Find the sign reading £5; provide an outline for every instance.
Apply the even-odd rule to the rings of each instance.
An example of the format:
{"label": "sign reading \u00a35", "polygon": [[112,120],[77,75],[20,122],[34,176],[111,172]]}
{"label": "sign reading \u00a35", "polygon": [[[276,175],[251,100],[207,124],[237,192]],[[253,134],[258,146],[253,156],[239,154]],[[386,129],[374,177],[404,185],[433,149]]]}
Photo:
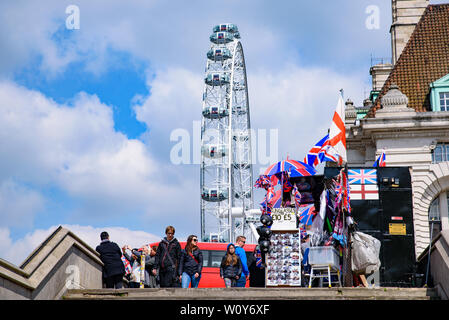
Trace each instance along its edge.
{"label": "sign reading \u00a35", "polygon": [[273,223],[271,229],[274,231],[282,231],[297,230],[296,217],[296,213],[294,208],[274,208],[271,215],[273,220]]}

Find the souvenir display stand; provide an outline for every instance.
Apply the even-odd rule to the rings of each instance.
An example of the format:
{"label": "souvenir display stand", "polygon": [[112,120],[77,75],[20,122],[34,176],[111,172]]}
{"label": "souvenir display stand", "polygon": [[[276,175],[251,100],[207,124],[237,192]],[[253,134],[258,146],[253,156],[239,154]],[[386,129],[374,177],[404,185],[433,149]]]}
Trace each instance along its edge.
{"label": "souvenir display stand", "polygon": [[273,223],[272,228],[272,235],[270,241],[270,251],[266,258],[266,287],[279,286],[291,287],[294,286],[301,286],[301,263],[302,259],[300,243],[300,235],[299,231],[296,227],[296,222],[295,211],[289,208],[281,208],[272,210]]}

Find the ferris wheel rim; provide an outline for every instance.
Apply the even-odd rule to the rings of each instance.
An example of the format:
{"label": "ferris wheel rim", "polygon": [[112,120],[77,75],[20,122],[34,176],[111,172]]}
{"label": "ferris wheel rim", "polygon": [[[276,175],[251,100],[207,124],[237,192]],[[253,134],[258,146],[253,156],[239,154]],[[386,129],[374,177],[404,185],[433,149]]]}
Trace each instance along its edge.
{"label": "ferris wheel rim", "polygon": [[[243,45],[239,39],[235,39],[229,44],[219,44],[213,43],[208,53],[208,59],[206,65],[204,90],[203,91],[203,110],[206,110],[202,118],[201,135],[201,163],[200,184],[202,193],[209,186],[206,182],[205,176],[208,168],[213,171],[214,166],[213,162],[206,159],[203,153],[203,148],[208,129],[206,125],[209,121],[206,116],[213,118],[212,114],[208,114],[210,106],[209,95],[216,92],[209,87],[222,86],[222,80],[219,74],[225,75],[230,78],[223,77],[228,81],[225,97],[212,97],[211,100],[218,101],[218,106],[222,106],[223,98],[228,100],[223,104],[227,107],[228,111],[222,118],[226,118],[227,126],[227,131],[224,131],[227,136],[228,153],[227,156],[227,183],[222,182],[214,184],[217,193],[220,186],[228,188],[228,198],[226,199],[228,212],[228,227],[232,227],[232,209],[237,200],[243,203],[243,208],[252,209],[253,201],[252,176],[253,178],[252,165],[251,139],[248,86],[245,56],[244,58]],[[217,63],[216,59],[212,62],[209,58],[209,52],[217,48],[226,49],[230,49],[232,57],[229,70],[224,68],[225,61],[221,60],[222,70],[212,63]],[[237,91],[235,79],[237,74],[243,81],[244,91],[242,96],[244,113],[235,113],[234,108],[234,93],[237,98]],[[238,137],[233,124],[234,117],[246,125],[238,130],[245,131],[247,138],[241,141],[233,138]],[[243,151],[238,155],[246,160],[237,163],[233,146],[243,146]],[[237,190],[234,184],[235,177],[233,175],[234,171],[241,176],[238,180],[239,186],[239,198],[237,199]],[[204,214],[203,209],[206,205],[207,201],[201,198],[202,222]],[[217,90],[219,96],[223,91]],[[236,67],[239,62],[238,71]],[[218,81],[215,83],[216,75]],[[204,230],[202,224],[202,235]],[[220,119],[220,115],[215,117]],[[229,66],[229,62],[225,65]],[[223,129],[223,127],[217,127]]]}

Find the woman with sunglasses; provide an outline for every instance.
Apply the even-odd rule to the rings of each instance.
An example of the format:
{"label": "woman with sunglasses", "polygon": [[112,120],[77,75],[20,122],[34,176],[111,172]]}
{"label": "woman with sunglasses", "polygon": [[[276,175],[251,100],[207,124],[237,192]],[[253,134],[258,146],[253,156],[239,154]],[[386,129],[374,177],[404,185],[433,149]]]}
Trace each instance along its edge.
{"label": "woman with sunglasses", "polygon": [[194,235],[190,235],[187,240],[187,242],[184,250],[182,251],[179,265],[178,272],[181,282],[183,288],[188,288],[190,283],[192,288],[197,288],[201,277],[201,273],[203,265],[203,256],[201,251],[198,246],[198,238]]}

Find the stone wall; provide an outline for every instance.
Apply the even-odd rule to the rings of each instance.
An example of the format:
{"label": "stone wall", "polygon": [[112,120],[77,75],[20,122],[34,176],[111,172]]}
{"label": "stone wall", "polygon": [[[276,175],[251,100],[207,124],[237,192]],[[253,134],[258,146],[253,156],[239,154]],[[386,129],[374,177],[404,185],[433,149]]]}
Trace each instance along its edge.
{"label": "stone wall", "polygon": [[0,259],[0,299],[60,299],[68,289],[98,289],[102,288],[102,263],[97,252],[68,230],[61,227],[59,227],[30,255],[20,267],[11,264],[4,260]]}

